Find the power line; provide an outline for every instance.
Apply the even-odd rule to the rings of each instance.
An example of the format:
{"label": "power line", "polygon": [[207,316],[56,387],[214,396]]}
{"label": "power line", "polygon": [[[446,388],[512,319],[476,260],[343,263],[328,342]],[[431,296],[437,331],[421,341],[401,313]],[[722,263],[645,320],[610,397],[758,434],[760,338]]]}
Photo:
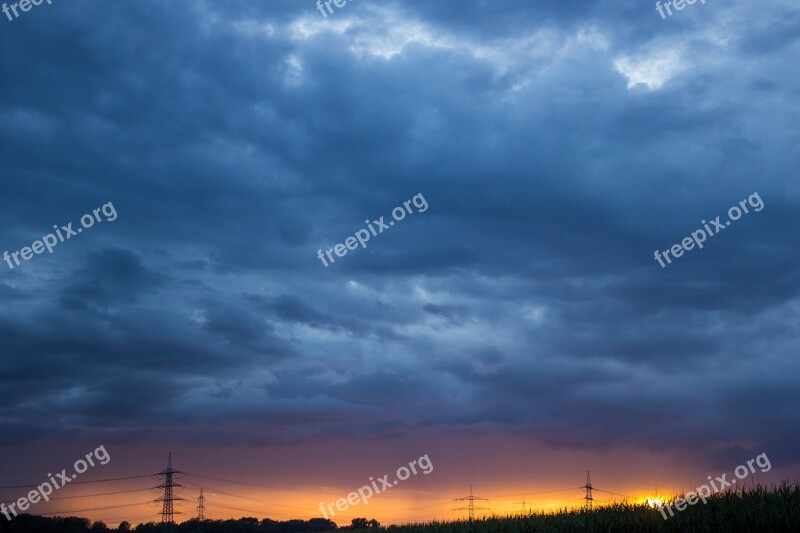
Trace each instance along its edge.
{"label": "power line", "polygon": [[112,509],[127,507],[140,506],[143,504],[141,503],[135,503],[131,504],[125,504],[88,509],[84,509],[64,511],[53,512],[45,513],[38,513],[43,516],[62,515],[69,513],[80,513],[89,512]]}
{"label": "power line", "polygon": [[[42,516],[48,516],[92,512],[154,504],[161,504],[161,523],[167,525],[174,524],[174,514],[182,514],[174,509],[174,502],[189,501],[175,494],[174,490],[183,486],[174,480],[180,475],[217,481],[221,483],[266,489],[280,488],[284,494],[289,490],[285,486],[266,483],[253,483],[184,472],[172,468],[170,453],[167,468],[155,474],[150,474],[80,481],[73,481],[67,484],[83,484],[116,482],[155,477],[159,477],[164,481],[156,487],[57,497],[51,500],[63,500],[98,497],[141,492],[148,490],[163,491],[163,496],[147,502],[115,505],[85,509],[42,513]],[[303,516],[312,510],[309,507],[282,503],[254,498],[217,489],[204,484],[198,487],[201,495],[198,499],[198,516],[202,518],[209,515],[217,516],[216,507],[260,516],[264,515],[265,511],[232,506],[210,501],[212,509],[210,513],[206,513],[204,489],[225,496],[257,503],[259,507],[274,506],[286,508],[286,511],[268,513],[276,519],[292,519],[286,514],[303,512]],[[533,503],[531,496],[540,495],[553,495],[585,489],[584,509],[591,509],[595,500],[594,492],[625,498],[630,496],[593,487],[587,470],[586,484],[581,487],[576,487],[531,491],[523,491],[523,509],[529,506],[538,507],[545,505]],[[420,520],[419,511],[444,507],[445,500],[438,500],[442,503],[427,503],[436,500],[428,496],[411,498],[391,499],[395,508],[382,514],[394,517],[402,517],[414,515],[416,520]],[[451,500],[458,502],[467,502],[466,506],[453,509],[455,511],[468,511],[469,521],[474,520],[474,510],[489,510],[489,507],[475,507],[475,501],[488,501],[488,499],[474,496],[472,484],[468,496]],[[0,486],[0,489],[21,489],[36,488],[37,484]],[[310,492],[331,495],[329,491],[301,490],[297,492]],[[408,508],[402,504],[404,500],[408,502]],[[196,486],[191,482],[186,482],[188,486]],[[518,500],[512,505],[519,506]]]}
{"label": "power line", "polygon": [[50,498],[51,501],[58,500],[86,498],[120,494],[129,493],[150,491],[152,489],[146,488],[142,489],[136,489],[120,491],[102,493],[79,495],[75,496],[53,497]]}
{"label": "power line", "polygon": [[[214,502],[213,507],[217,507],[227,509],[248,513],[250,513],[256,516],[262,516],[265,514],[263,510],[255,511],[256,510],[242,508],[221,504]],[[288,519],[292,519],[294,518],[288,515],[284,515],[281,517]],[[273,516],[279,517],[279,513],[272,513]]]}
{"label": "power line", "polygon": [[[276,488],[283,489],[286,488],[282,485],[262,483],[258,483],[244,482],[221,478],[202,475],[184,471],[183,474],[187,476],[234,484],[259,488]],[[303,492],[317,493],[327,495],[329,496],[338,494],[330,492],[321,491],[309,489],[304,489]]]}
{"label": "power line", "polygon": [[81,481],[70,481],[69,485],[78,484],[86,484],[106,482],[115,481],[135,479],[148,478],[152,478],[155,474],[146,474],[148,475],[132,476],[97,480]]}
{"label": "power line", "polygon": [[[545,490],[531,491],[525,490],[524,494],[528,495],[545,494],[549,494],[567,492],[572,492],[583,489],[583,487],[570,487],[568,488],[564,488]],[[518,496],[518,492],[517,494],[493,495],[493,499],[497,500],[498,498],[514,497]]]}
{"label": "power line", "polygon": [[614,495],[626,498],[631,498],[630,496],[622,494],[612,492],[594,488],[593,490],[596,491]]}
{"label": "power line", "polygon": [[438,500],[438,503],[427,505],[411,507],[404,507],[403,511],[410,511],[422,509],[429,509],[435,507],[441,507],[446,503],[452,501],[450,498],[446,499]]}
{"label": "power line", "polygon": [[[150,478],[153,476],[159,474],[146,474],[148,475],[133,476],[95,480],[81,481],[75,481],[71,480],[61,487],[79,484],[86,484],[107,482],[133,479]],[[0,486],[0,489],[15,489],[36,488],[41,484],[29,484],[27,485],[18,485]]]}
{"label": "power line", "polygon": [[152,514],[148,514],[146,515],[131,516],[125,515],[119,516],[113,515],[104,519],[105,522],[111,523],[124,520],[129,522],[133,524],[137,521],[146,519],[150,518],[152,522]]}
{"label": "power line", "polygon": [[[206,485],[205,487],[216,494],[220,494],[246,500],[252,501],[256,503],[280,506],[302,510],[307,510],[308,508],[304,506],[300,506],[285,504],[243,496],[219,490],[215,488]],[[197,485],[190,482],[185,482],[187,486],[192,486],[195,488],[201,488]]]}

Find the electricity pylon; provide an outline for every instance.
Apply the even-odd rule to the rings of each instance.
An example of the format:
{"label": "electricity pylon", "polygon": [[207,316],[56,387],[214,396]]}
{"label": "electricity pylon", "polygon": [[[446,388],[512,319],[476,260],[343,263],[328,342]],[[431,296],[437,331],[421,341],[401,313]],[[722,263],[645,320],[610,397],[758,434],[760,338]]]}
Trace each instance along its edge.
{"label": "electricity pylon", "polygon": [[475,497],[473,494],[473,487],[470,483],[470,492],[468,497],[459,498],[452,500],[455,502],[464,501],[468,501],[468,507],[462,507],[451,509],[454,511],[461,511],[468,510],[469,521],[472,522],[474,518],[474,510],[490,510],[486,507],[474,507],[474,500],[480,500],[489,501],[485,498]]}
{"label": "electricity pylon", "polygon": [[590,474],[587,469],[587,478],[586,485],[583,487],[586,491],[584,499],[585,500],[584,509],[588,511],[592,509],[593,496],[592,495],[592,485],[590,479]]}
{"label": "electricity pylon", "polygon": [[520,502],[515,502],[515,504],[517,504],[521,503],[522,509],[521,515],[525,515],[530,513],[529,509],[527,509],[526,499],[525,498],[525,494],[523,494],[522,497],[522,501]]}
{"label": "electricity pylon", "polygon": [[205,510],[204,503],[205,497],[204,499],[203,490],[201,487],[200,491],[200,495],[198,498],[198,505],[197,509],[198,513],[197,520],[201,521],[205,521],[204,510]]}
{"label": "electricity pylon", "polygon": [[181,514],[180,511],[174,511],[174,502],[188,501],[186,499],[175,495],[173,490],[183,486],[174,482],[173,475],[184,473],[172,468],[171,455],[171,451],[169,455],[167,469],[160,472],[155,475],[164,477],[164,482],[154,488],[164,490],[163,496],[153,500],[158,503],[162,503],[161,519],[162,527],[162,531],[170,531],[174,522],[174,514]]}

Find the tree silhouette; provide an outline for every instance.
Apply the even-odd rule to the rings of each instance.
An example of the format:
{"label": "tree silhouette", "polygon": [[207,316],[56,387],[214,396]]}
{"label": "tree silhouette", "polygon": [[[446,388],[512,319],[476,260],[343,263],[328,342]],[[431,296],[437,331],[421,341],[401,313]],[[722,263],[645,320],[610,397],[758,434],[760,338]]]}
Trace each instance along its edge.
{"label": "tree silhouette", "polygon": [[380,523],[374,519],[368,520],[365,518],[353,518],[351,522],[351,529],[355,530],[360,529],[376,528],[380,527]]}

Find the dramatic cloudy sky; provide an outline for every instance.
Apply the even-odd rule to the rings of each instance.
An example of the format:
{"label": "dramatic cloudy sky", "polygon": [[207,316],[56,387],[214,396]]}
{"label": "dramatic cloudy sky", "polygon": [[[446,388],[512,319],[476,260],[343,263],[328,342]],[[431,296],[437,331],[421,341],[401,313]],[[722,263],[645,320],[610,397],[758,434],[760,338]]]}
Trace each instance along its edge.
{"label": "dramatic cloudy sky", "polygon": [[[534,505],[578,505],[587,468],[596,487],[632,496],[695,486],[765,451],[773,468],[759,480],[794,479],[800,470],[798,399],[800,163],[800,11],[795,0],[697,2],[663,21],[651,1],[355,0],[323,17],[312,0],[122,1],[54,0],[11,20],[0,14],[0,251],[13,253],[110,201],[118,214],[12,269],[0,262],[0,468],[3,486],[37,483],[102,444],[113,460],[84,474],[85,480],[133,476],[159,471],[173,450],[177,468],[230,481],[187,479],[183,496],[193,500],[200,485],[220,488],[207,502],[210,516],[314,517],[320,500],[331,501],[427,453],[435,471],[414,478],[335,520],[367,515],[386,522],[456,516],[449,501],[474,487],[499,512],[511,511],[527,490]],[[39,504],[31,512],[77,511],[94,519],[155,518],[155,506],[106,509],[155,497],[146,492]],[[663,269],[653,257],[756,192],[764,204]],[[419,193],[429,205],[325,268],[316,250],[327,250]],[[87,485],[85,494],[140,489],[156,482]],[[24,489],[0,489],[5,503],[24,495]]]}

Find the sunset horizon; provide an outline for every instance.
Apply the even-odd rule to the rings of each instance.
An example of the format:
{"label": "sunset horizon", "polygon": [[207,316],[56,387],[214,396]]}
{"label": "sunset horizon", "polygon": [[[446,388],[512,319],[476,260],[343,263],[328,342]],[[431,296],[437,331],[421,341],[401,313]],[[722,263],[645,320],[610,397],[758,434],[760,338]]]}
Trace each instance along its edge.
{"label": "sunset horizon", "polygon": [[[524,452],[531,444],[523,437],[497,440],[496,436],[465,437],[489,449],[505,450],[507,463],[499,463],[481,452],[456,459],[446,450],[449,442],[466,440],[462,433],[455,440],[443,439],[435,455],[426,453],[432,466],[428,475],[421,470],[383,492],[342,512],[335,508],[333,516],[324,516],[318,505],[329,504],[388,474],[390,481],[396,478],[394,469],[379,469],[395,458],[398,468],[409,464],[395,439],[385,438],[395,447],[389,455],[374,450],[367,461],[358,460],[359,470],[334,462],[344,454],[324,451],[332,446],[340,453],[359,445],[333,440],[302,452],[302,457],[318,459],[319,463],[307,463],[299,470],[294,459],[298,453],[289,443],[279,447],[234,449],[217,453],[213,459],[197,448],[171,446],[159,465],[157,452],[143,454],[151,468],[134,468],[114,464],[114,449],[126,456],[136,453],[132,445],[103,444],[111,458],[107,465],[79,479],[87,484],[68,485],[48,503],[40,502],[37,514],[48,516],[80,516],[112,525],[126,520],[132,524],[160,521],[161,506],[155,500],[164,491],[152,489],[161,483],[170,453],[175,471],[176,495],[187,500],[175,505],[176,524],[196,518],[199,492],[204,489],[206,519],[221,520],[250,517],[280,521],[327,518],[340,526],[349,525],[354,518],[374,519],[384,525],[464,520],[468,512],[452,510],[467,504],[455,500],[466,497],[472,484],[475,496],[489,500],[474,503],[489,510],[475,510],[476,518],[581,509],[586,505],[586,471],[575,463],[598,462],[597,468],[589,468],[595,508],[615,502],[646,503],[660,498],[664,501],[706,482],[708,475],[689,463],[678,473],[673,466],[686,461],[676,457],[646,475],[646,464],[664,464],[665,456],[632,449],[624,451],[624,463],[613,452],[539,450],[535,456]],[[737,488],[756,485],[768,486],[786,482],[796,483],[789,473],[776,472],[771,466],[765,474],[759,466]],[[280,453],[270,461],[264,457],[266,450]],[[435,474],[458,471],[460,479]],[[515,464],[515,471],[509,476],[508,464]],[[435,456],[442,457],[437,473]],[[254,465],[263,465],[264,471],[254,471]],[[506,470],[506,476],[495,475],[497,470]],[[307,484],[298,483],[298,478],[308,478]],[[381,448],[378,440],[369,449]],[[418,456],[408,453],[410,461]],[[724,468],[712,475],[726,473]]]}

